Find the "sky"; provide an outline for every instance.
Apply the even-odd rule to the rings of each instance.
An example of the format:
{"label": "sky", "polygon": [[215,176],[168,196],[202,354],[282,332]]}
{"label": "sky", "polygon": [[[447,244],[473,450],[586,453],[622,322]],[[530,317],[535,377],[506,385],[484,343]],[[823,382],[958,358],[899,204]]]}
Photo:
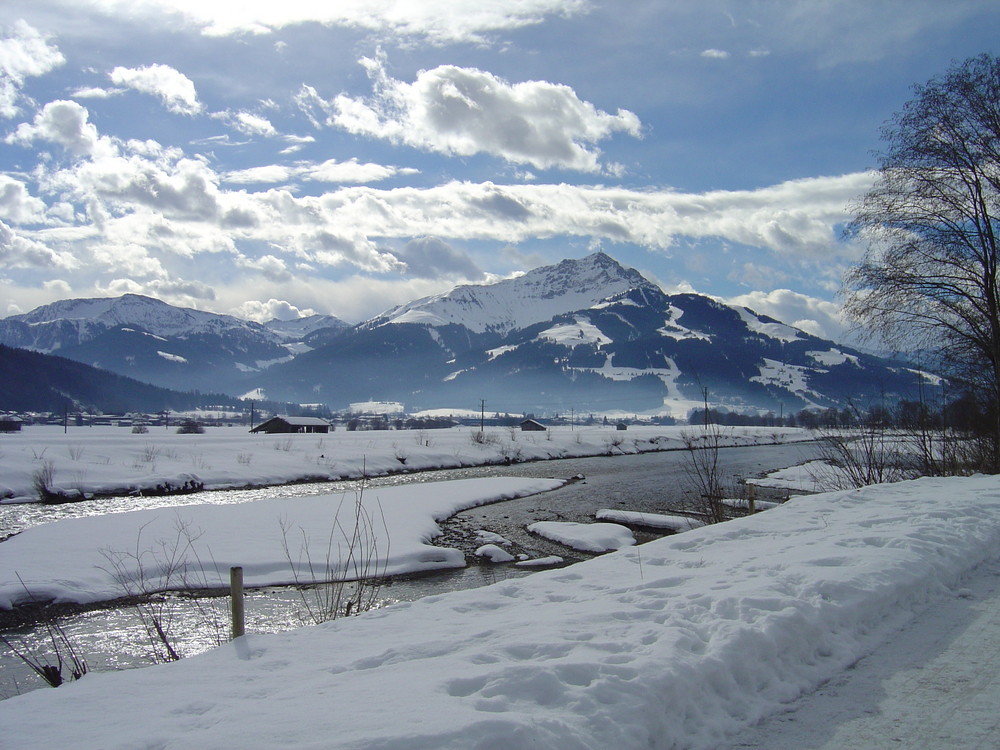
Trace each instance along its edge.
{"label": "sky", "polygon": [[0,317],[61,299],[141,293],[175,304],[263,321],[322,312],[358,323],[391,307],[465,283],[486,283],[601,249],[671,291],[694,291],[745,305],[816,334],[840,340],[846,337],[838,300],[842,274],[864,251],[841,236],[854,204],[871,184],[883,125],[913,96],[913,88],[970,56],[997,52],[1000,5],[990,0],[547,0],[241,0],[6,0],[0,4]]}

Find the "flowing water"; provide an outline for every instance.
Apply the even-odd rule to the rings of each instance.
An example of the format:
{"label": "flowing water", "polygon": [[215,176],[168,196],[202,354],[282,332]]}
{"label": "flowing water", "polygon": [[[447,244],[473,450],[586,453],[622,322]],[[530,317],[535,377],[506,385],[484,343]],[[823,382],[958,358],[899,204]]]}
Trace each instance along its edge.
{"label": "flowing water", "polygon": [[[524,527],[539,520],[591,522],[600,508],[662,513],[678,507],[685,500],[685,487],[690,485],[688,455],[683,450],[635,455],[566,459],[532,463],[425,472],[368,480],[369,487],[491,476],[584,477],[556,491],[479,507],[461,512],[442,525],[444,533],[435,543],[463,549],[472,564],[465,568],[390,580],[378,590],[378,607],[429,595],[490,584],[509,577],[529,575],[532,570],[505,564],[480,564],[470,554],[480,543],[474,533],[481,529],[498,533],[511,541],[513,550],[533,556],[560,555],[568,564],[591,556],[533,536]],[[201,503],[228,504],[271,498],[356,490],[357,481],[341,481],[241,490],[215,491],[164,497],[114,497],[63,505],[0,505],[0,538],[38,524],[56,520],[145,508]],[[138,667],[151,663],[152,648],[133,606],[87,610],[58,618],[57,622],[94,672]],[[180,654],[191,655],[212,648],[229,635],[228,598],[171,596],[164,602]],[[305,614],[318,592],[284,586],[247,591],[245,624],[248,632],[278,632],[308,623]],[[719,454],[721,474],[731,481],[756,476],[817,457],[812,443],[723,449]],[[41,680],[13,653],[0,645],[0,699],[42,686]],[[8,630],[2,634],[14,643],[33,648],[51,659],[50,636],[43,624]],[[636,533],[640,543],[654,537],[649,533]]]}

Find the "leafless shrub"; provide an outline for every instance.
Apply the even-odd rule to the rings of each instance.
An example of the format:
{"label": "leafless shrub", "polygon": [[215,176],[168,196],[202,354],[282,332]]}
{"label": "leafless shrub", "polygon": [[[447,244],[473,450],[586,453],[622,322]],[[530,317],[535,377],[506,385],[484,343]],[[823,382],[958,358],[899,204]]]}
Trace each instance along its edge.
{"label": "leafless shrub", "polygon": [[697,432],[682,432],[681,436],[686,452],[686,476],[690,486],[689,493],[693,496],[689,506],[691,510],[707,523],[716,523],[728,520],[732,517],[731,508],[723,500],[744,494],[743,486],[725,487],[720,466],[720,449],[723,443],[721,430],[717,424],[709,424]]}
{"label": "leafless shrub", "polygon": [[[182,655],[176,646],[175,619],[175,606],[163,592],[201,590],[212,588],[205,572],[207,568],[194,543],[204,532],[191,530],[190,524],[177,518],[173,538],[158,540],[147,547],[143,546],[143,534],[147,525],[142,526],[137,535],[134,549],[125,551],[106,549],[101,551],[109,566],[103,569],[113,578],[123,595],[134,601],[133,610],[141,622],[150,660],[156,663],[179,660]],[[199,599],[197,604],[203,625],[215,638],[216,643],[220,645],[225,641],[227,616],[224,606],[216,606]],[[217,579],[221,579],[216,568]]]}
{"label": "leafless shrub", "polygon": [[[55,618],[45,617],[43,623],[51,652],[50,656],[43,655],[24,640],[0,634],[0,641],[50,686],[57,687],[69,679],[78,680],[89,671],[86,660],[79,654],[64,630]],[[39,604],[18,575],[18,579],[33,604]],[[64,668],[68,668],[68,673],[64,675]]]}
{"label": "leafless shrub", "polygon": [[34,472],[32,478],[33,486],[38,497],[43,500],[55,494],[53,487],[55,471],[54,461],[47,459],[42,461],[40,466]]}
{"label": "leafless shrub", "polygon": [[300,527],[301,541],[297,552],[293,553],[289,526],[283,522],[281,528],[283,548],[299,592],[304,609],[302,619],[315,624],[370,610],[377,606],[378,594],[387,569],[389,545],[388,531],[380,503],[377,517],[364,504],[365,484],[363,480],[345,520],[340,517],[345,510],[346,494],[341,497],[328,534],[322,556],[316,559],[306,531]]}

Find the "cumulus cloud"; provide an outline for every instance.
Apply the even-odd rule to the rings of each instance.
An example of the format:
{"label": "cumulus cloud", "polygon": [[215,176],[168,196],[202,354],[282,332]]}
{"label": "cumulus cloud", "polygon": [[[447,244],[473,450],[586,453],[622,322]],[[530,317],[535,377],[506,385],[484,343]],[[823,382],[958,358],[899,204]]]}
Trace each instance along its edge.
{"label": "cumulus cloud", "polygon": [[29,194],[27,186],[23,183],[11,177],[0,174],[0,218],[19,224],[40,222],[45,214],[46,206],[42,200]]}
{"label": "cumulus cloud", "polygon": [[267,279],[274,282],[285,282],[289,281],[293,278],[287,267],[285,261],[271,254],[267,254],[259,258],[253,259],[244,257],[239,259],[239,262],[242,267],[258,271]]}
{"label": "cumulus cloud", "polygon": [[21,236],[5,223],[0,220],[0,267],[13,268],[31,268],[72,270],[78,266],[76,259],[69,253],[57,252],[38,242]]}
{"label": "cumulus cloud", "polygon": [[41,140],[56,143],[75,156],[86,156],[93,153],[99,141],[98,131],[94,125],[88,122],[89,114],[86,108],[76,102],[67,100],[56,100],[45,105],[41,111],[37,113],[32,123],[21,123],[15,131],[6,139],[10,143],[28,145],[37,140]]}
{"label": "cumulus cloud", "polygon": [[285,300],[270,298],[265,302],[254,300],[247,300],[233,309],[233,314],[239,317],[257,322],[264,323],[275,319],[285,321],[295,320],[302,317],[307,317],[317,313],[311,308],[302,309]]}
{"label": "cumulus cloud", "polygon": [[194,83],[186,76],[170,66],[158,64],[135,68],[115,67],[109,75],[113,83],[158,97],[169,111],[180,114],[191,115],[201,112],[203,107],[198,99]]}
{"label": "cumulus cloud", "polygon": [[56,47],[49,44],[46,38],[23,20],[15,23],[0,40],[0,117],[11,118],[19,113],[18,101],[21,95],[20,91],[27,77],[39,76],[46,73],[65,62],[63,55]]}
{"label": "cumulus cloud", "polygon": [[786,289],[778,289],[770,292],[756,291],[726,299],[726,303],[747,307],[758,313],[792,325],[810,334],[837,341],[842,340],[845,335],[845,324],[842,318],[840,306],[833,302],[823,300]]}
{"label": "cumulus cloud", "polygon": [[[429,151],[460,156],[487,153],[517,164],[529,164],[541,170],[556,167],[594,173],[615,171],[600,162],[601,151],[594,145],[620,131],[638,138],[642,131],[638,117],[625,109],[611,115],[578,98],[572,88],[539,80],[512,84],[482,70],[446,65],[420,72],[412,84],[391,78],[384,69],[384,60],[367,58],[361,60],[374,84],[373,96],[357,99],[342,93],[327,105],[329,123],[353,133],[383,139]],[[303,106],[315,103],[315,91],[304,91]]]}

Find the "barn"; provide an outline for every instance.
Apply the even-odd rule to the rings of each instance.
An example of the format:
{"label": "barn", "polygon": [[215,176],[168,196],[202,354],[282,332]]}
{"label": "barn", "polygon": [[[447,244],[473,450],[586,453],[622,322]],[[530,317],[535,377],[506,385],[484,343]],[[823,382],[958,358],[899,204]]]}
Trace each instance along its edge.
{"label": "barn", "polygon": [[304,417],[275,416],[249,430],[253,433],[281,434],[296,433],[328,433],[330,429],[330,423],[323,419],[315,417]]}
{"label": "barn", "polygon": [[534,419],[526,419],[520,423],[520,429],[523,431],[545,431],[546,427]]}

